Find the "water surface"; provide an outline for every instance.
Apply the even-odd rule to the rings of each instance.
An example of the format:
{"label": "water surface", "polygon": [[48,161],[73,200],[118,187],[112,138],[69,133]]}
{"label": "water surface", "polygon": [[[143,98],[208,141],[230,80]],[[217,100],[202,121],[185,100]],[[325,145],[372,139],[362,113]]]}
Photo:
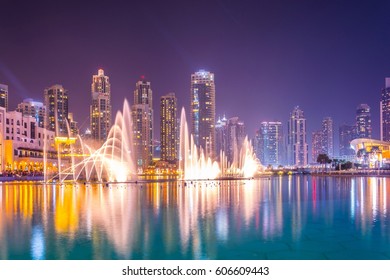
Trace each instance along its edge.
{"label": "water surface", "polygon": [[63,185],[14,184],[4,183],[0,186],[0,259],[299,259],[390,259],[390,218],[388,214],[390,199],[390,178],[285,176],[243,181],[220,181],[188,182],[186,186],[181,182],[170,182],[117,185]]}

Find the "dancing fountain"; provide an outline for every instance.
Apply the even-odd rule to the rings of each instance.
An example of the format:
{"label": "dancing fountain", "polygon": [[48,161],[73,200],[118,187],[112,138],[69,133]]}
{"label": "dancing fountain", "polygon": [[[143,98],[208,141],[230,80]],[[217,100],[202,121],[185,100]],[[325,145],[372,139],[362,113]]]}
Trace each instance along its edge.
{"label": "dancing fountain", "polygon": [[[124,182],[136,179],[137,175],[134,157],[132,134],[132,124],[130,107],[126,99],[123,105],[123,111],[117,113],[114,124],[110,130],[106,141],[101,146],[96,148],[92,143],[85,141],[78,134],[77,141],[69,143],[69,152],[71,160],[70,166],[58,172],[55,176],[44,180],[47,181],[57,178],[62,182],[66,180],[72,180],[76,181],[82,179],[88,181],[95,181]],[[58,159],[59,159],[58,166],[62,165],[60,161],[61,157],[59,154]]]}
{"label": "dancing fountain", "polygon": [[[69,166],[62,169],[61,153],[58,153],[58,173],[51,177],[45,176],[45,182],[57,179],[61,182],[67,180],[71,180],[75,181],[79,180],[103,182],[127,182],[132,180],[136,180],[138,175],[135,163],[135,151],[132,136],[132,124],[130,107],[126,99],[123,106],[123,111],[117,113],[114,124],[110,130],[106,141],[99,147],[95,148],[92,144],[85,141],[79,135],[72,141],[68,141],[68,154],[70,155]],[[190,180],[199,180],[223,178],[249,178],[255,176],[261,169],[261,165],[257,159],[250,142],[246,137],[240,149],[236,143],[234,149],[232,162],[228,162],[227,158],[223,152],[220,153],[220,162],[213,161],[203,149],[198,147],[194,142],[193,136],[189,134],[187,122],[184,107],[181,114],[180,131],[179,172],[179,179]],[[71,139],[70,135],[67,139]]]}
{"label": "dancing fountain", "polygon": [[186,121],[185,109],[183,108],[181,113],[180,130],[180,142],[179,169],[182,179],[186,180],[228,178],[238,177],[249,178],[254,176],[262,170],[262,167],[255,154],[251,143],[246,136],[239,150],[237,143],[234,144],[233,159],[231,163],[228,162],[224,152],[220,152],[220,162],[214,161],[207,155],[203,149],[196,146],[194,142],[193,136],[189,134],[187,120]]}

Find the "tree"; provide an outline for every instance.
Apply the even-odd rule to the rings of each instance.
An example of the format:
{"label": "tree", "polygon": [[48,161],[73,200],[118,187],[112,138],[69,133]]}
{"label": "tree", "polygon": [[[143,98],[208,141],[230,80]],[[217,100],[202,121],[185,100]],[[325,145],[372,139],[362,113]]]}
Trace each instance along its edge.
{"label": "tree", "polygon": [[323,164],[327,164],[332,162],[332,161],[328,156],[327,154],[319,154],[317,158],[317,163]]}

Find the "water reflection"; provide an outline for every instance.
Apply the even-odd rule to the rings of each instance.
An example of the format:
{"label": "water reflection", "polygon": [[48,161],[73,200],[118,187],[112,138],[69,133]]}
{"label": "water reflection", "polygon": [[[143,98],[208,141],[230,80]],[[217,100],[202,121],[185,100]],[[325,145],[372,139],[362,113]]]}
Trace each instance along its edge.
{"label": "water reflection", "polygon": [[[367,250],[377,250],[374,241],[383,246],[390,247],[389,219],[387,214],[388,202],[387,178],[358,178],[290,176],[243,181],[161,182],[146,184],[114,185],[61,185],[3,184],[0,188],[0,259],[218,259],[241,258],[275,258],[274,250],[296,251],[303,254],[308,250],[302,244],[308,240],[322,240],[328,238],[345,248],[342,237],[364,240]],[[308,248],[312,250],[324,250],[320,248]],[[386,252],[381,252],[382,256],[388,256]],[[330,257],[321,251],[322,256]]]}

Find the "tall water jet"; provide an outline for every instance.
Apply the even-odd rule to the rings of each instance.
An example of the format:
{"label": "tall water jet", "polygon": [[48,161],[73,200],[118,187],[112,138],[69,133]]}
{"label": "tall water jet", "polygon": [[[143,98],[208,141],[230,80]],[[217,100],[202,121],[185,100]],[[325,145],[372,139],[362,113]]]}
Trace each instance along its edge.
{"label": "tall water jet", "polygon": [[220,176],[220,169],[218,164],[216,161],[212,161],[211,158],[205,156],[204,152],[202,148],[198,149],[193,140],[193,136],[189,134],[188,129],[188,125],[186,120],[185,111],[182,107],[180,126],[180,144],[179,167],[179,171],[181,179],[189,180],[196,179],[215,179]]}
{"label": "tall water jet", "polygon": [[[74,157],[74,152],[75,148],[71,146],[72,156],[70,166],[62,170],[58,176],[61,180],[67,180],[71,179],[75,180],[84,179],[88,181],[97,181],[124,182],[138,178],[134,162],[134,151],[131,115],[130,107],[126,99],[123,105],[123,111],[117,113],[114,124],[110,130],[106,141],[101,146],[97,147],[92,143],[84,140],[78,135],[78,149],[82,156]],[[73,178],[69,178],[71,174]]]}
{"label": "tall water jet", "polygon": [[238,146],[237,141],[234,141],[233,148],[233,158],[232,162],[228,162],[226,155],[222,150],[220,153],[220,163],[214,161],[206,155],[202,148],[197,147],[194,142],[193,136],[189,134],[187,122],[184,107],[181,112],[180,131],[180,143],[179,170],[180,178],[185,180],[202,179],[214,179],[224,177],[243,177],[248,178],[257,175],[262,169],[262,167],[254,152],[252,144],[246,136],[240,148]]}

